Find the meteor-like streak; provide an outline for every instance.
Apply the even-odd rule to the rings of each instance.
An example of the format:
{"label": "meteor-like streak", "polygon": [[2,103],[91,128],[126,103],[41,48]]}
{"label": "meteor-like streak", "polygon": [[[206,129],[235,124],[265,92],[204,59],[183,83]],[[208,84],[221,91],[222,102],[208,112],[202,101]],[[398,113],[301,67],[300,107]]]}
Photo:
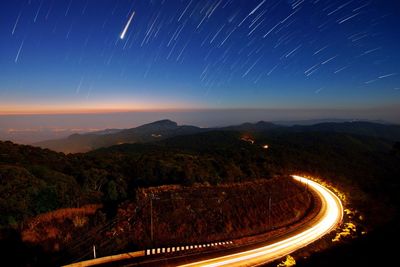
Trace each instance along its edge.
{"label": "meteor-like streak", "polygon": [[343,215],[343,208],[341,202],[336,195],[322,185],[303,177],[293,175],[292,177],[296,180],[307,185],[309,189],[313,190],[320,198],[322,203],[321,211],[317,216],[315,221],[300,231],[296,232],[282,240],[258,248],[245,251],[211,259],[190,263],[182,266],[190,267],[191,266],[205,266],[209,267],[224,266],[250,266],[259,265],[276,260],[301,248],[317,240],[331,231],[341,222]]}
{"label": "meteor-like streak", "polygon": [[120,36],[120,39],[124,39],[124,38],[129,27],[135,14],[134,10],[130,17],[122,32]]}

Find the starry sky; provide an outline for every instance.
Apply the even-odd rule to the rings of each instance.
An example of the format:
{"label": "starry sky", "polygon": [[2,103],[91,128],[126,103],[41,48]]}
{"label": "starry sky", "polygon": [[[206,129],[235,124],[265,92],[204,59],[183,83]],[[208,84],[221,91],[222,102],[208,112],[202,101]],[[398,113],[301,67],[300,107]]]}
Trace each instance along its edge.
{"label": "starry sky", "polygon": [[58,113],[62,112],[176,109],[274,109],[278,108],[309,109],[363,109],[392,107],[400,104],[400,2],[395,0],[147,0],[1,0],[0,8],[0,113]]}

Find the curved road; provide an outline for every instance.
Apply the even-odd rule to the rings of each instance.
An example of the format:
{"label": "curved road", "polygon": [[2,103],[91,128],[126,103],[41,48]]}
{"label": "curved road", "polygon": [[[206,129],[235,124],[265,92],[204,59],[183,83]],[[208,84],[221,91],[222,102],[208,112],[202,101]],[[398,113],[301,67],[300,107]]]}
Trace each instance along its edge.
{"label": "curved road", "polygon": [[292,177],[299,182],[307,184],[310,189],[314,190],[317,195],[320,196],[322,204],[321,210],[316,219],[311,225],[302,228],[300,232],[295,232],[281,240],[277,242],[253,249],[220,257],[190,263],[181,266],[189,267],[190,266],[205,266],[209,267],[220,266],[255,266],[267,263],[280,258],[297,250],[317,240],[332,230],[341,222],[343,215],[343,208],[340,200],[333,192],[321,185],[311,180],[298,176],[293,175]]}
{"label": "curved road", "polygon": [[[303,183],[319,197],[321,201],[321,208],[318,214],[311,220],[300,227],[276,239],[261,243],[255,246],[247,246],[239,247],[230,253],[226,251],[222,251],[205,255],[184,255],[176,257],[167,254],[161,255],[161,258],[143,257],[137,258],[127,254],[116,255],[111,257],[101,258],[75,264],[70,266],[90,266],[94,265],[115,266],[183,266],[187,267],[198,266],[216,267],[217,266],[254,266],[261,265],[276,260],[301,248],[317,240],[331,231],[341,222],[343,215],[343,207],[338,197],[331,191],[325,187],[313,181],[303,177],[292,175],[293,179]],[[132,259],[126,261],[127,255]],[[143,256],[145,251],[142,251]]]}

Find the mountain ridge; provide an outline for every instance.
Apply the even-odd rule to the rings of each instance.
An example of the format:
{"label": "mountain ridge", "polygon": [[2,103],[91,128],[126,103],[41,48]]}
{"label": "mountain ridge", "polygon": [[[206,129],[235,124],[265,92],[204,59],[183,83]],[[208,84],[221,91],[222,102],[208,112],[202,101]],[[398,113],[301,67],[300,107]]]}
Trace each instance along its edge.
{"label": "mountain ridge", "polygon": [[201,128],[196,126],[186,125],[181,125],[169,119],[164,119],[132,128],[124,129],[108,129],[96,132],[81,134],[74,134],[62,139],[49,140],[33,144],[35,146],[50,149],[58,152],[69,153],[82,153],[91,151],[100,148],[129,143],[143,143],[152,142],[178,136],[194,134],[216,130],[221,131],[235,131],[245,133],[269,132],[273,133],[294,132],[332,132],[345,133],[368,136],[395,141],[400,141],[400,125],[375,123],[375,122],[360,121],[340,122],[324,122],[311,125],[297,125],[289,126],[276,124],[271,122],[261,121],[217,128]]}
{"label": "mountain ridge", "polygon": [[35,146],[46,148],[59,152],[67,153],[84,153],[98,148],[107,147],[114,145],[129,143],[150,142],[174,136],[196,133],[203,131],[202,128],[194,126],[182,125],[178,126],[178,124],[170,120],[164,119],[139,126],[134,128],[124,129],[112,129],[111,133],[107,133],[108,130],[90,133],[80,134],[74,134],[62,139],[49,140],[32,144]]}

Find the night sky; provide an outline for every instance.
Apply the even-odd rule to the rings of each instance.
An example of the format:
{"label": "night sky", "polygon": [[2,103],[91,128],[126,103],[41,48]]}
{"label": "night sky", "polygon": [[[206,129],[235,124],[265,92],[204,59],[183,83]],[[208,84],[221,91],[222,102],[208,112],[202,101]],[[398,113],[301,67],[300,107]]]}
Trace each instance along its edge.
{"label": "night sky", "polygon": [[[0,8],[0,113],[55,112],[89,110],[121,110],[211,108],[320,108],[338,109],[383,107],[397,105],[400,99],[400,3],[396,0],[347,0],[343,1],[311,0],[107,0],[1,0]],[[125,28],[125,37],[121,39]]]}

